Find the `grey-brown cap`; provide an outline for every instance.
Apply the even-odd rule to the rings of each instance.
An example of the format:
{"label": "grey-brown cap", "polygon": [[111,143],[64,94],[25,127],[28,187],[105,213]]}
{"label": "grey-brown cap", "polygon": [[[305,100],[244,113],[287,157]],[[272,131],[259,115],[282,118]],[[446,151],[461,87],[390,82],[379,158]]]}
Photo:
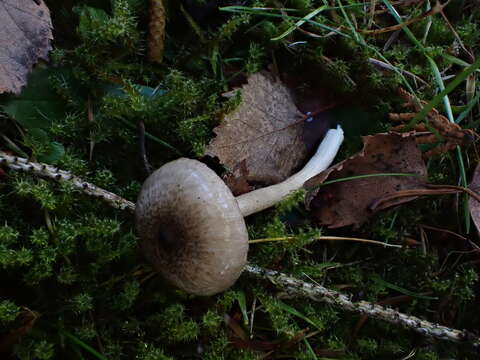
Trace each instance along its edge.
{"label": "grey-brown cap", "polygon": [[248,246],[248,236],[245,223],[235,198],[223,181],[210,169],[199,161],[182,158],[165,164],[149,176],[143,185],[136,204],[136,224],[138,233],[141,239],[141,247],[146,257],[167,280],[179,288],[196,295],[210,295],[223,291],[231,286],[238,278],[247,260]]}

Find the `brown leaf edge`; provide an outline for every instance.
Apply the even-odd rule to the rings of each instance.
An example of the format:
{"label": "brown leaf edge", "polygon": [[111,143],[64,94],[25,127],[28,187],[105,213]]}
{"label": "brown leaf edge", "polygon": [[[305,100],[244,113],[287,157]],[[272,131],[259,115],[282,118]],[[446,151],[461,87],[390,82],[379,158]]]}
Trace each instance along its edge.
{"label": "brown leaf edge", "polygon": [[[21,93],[22,89],[27,83],[27,78],[30,73],[39,59],[46,61],[48,61],[48,55],[52,48],[51,42],[53,39],[53,34],[52,32],[53,26],[51,21],[50,12],[44,0],[36,0],[32,1],[38,6],[38,12],[48,23],[48,31],[42,32],[43,37],[35,42],[36,49],[31,49],[31,51],[37,51],[36,57],[34,61],[29,61],[27,54],[26,53],[23,60],[27,60],[24,64],[27,70],[24,77],[17,77],[18,81],[18,85],[13,88],[4,86],[6,84],[0,84],[0,94],[10,92],[17,95]],[[33,54],[28,54],[30,56]]]}
{"label": "brown leaf edge", "polygon": [[[340,162],[332,166],[316,176],[308,180],[304,185],[304,187],[307,191],[305,199],[305,203],[307,210],[311,210],[309,206],[313,199],[317,196],[320,189],[320,185],[324,183],[330,176],[334,171],[340,171],[344,168],[345,164],[359,157],[364,157],[366,148],[366,140],[368,136],[364,137],[363,136],[364,146],[359,152]],[[391,134],[400,136],[403,138],[410,137],[413,135],[408,133],[386,132],[388,133],[380,133],[370,136],[387,135],[391,135]]]}
{"label": "brown leaf edge", "polygon": [[[474,198],[470,198],[469,203],[469,209],[471,217],[476,227],[478,232],[480,232],[480,201]],[[472,180],[469,187],[472,191],[480,191],[480,162],[476,167],[473,173]]]}

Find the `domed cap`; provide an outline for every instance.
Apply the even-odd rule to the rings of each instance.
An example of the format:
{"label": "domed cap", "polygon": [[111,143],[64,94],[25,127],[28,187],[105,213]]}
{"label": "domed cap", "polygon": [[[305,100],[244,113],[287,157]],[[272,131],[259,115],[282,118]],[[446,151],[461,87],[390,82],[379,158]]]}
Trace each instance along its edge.
{"label": "domed cap", "polygon": [[147,258],[162,275],[175,286],[188,292],[199,295],[210,295],[223,291],[231,286],[238,279],[247,260],[248,246],[248,236],[244,220],[236,200],[224,182],[210,169],[199,161],[182,158],[166,164],[150,175],[143,185],[136,204],[136,224],[138,233],[141,238],[143,251]]}

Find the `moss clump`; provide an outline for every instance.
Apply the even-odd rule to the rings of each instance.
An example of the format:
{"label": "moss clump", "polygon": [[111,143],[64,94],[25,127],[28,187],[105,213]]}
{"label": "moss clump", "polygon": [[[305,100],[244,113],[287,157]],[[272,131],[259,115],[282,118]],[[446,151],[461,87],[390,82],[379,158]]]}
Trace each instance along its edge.
{"label": "moss clump", "polygon": [[[37,105],[31,105],[35,127],[15,117],[4,106],[0,118],[0,131],[14,152],[53,163],[133,201],[145,177],[138,153],[138,123],[145,124],[147,154],[154,167],[179,156],[201,156],[221,118],[241,101],[239,96],[226,100],[220,94],[244,82],[248,75],[268,68],[288,79],[299,79],[293,87],[299,103],[320,82],[336,100],[353,107],[347,117],[352,130],[341,156],[346,157],[359,150],[359,137],[392,126],[383,120],[387,112],[400,108],[396,88],[416,83],[404,71],[417,75],[430,84],[433,78],[426,54],[431,55],[443,72],[451,63],[443,55],[453,49],[454,36],[439,15],[410,25],[414,35],[421,40],[428,21],[433,21],[423,48],[411,46],[403,32],[390,46],[384,46],[391,34],[365,35],[370,16],[358,3],[348,2],[318,13],[300,27],[293,29],[297,21],[324,5],[321,1],[301,0],[286,1],[281,12],[273,1],[249,1],[242,5],[257,8],[247,12],[220,12],[209,0],[168,2],[166,49],[162,65],[148,63],[144,57],[149,2],[135,0],[49,2],[56,32],[51,67],[37,70],[32,77],[39,94],[48,94],[48,116],[38,116]],[[19,329],[28,329],[10,350],[20,360],[74,358],[140,359],[145,360],[295,358],[388,359],[405,357],[416,348],[415,359],[476,358],[469,348],[448,343],[433,343],[396,326],[346,313],[329,305],[304,299],[293,299],[270,284],[242,277],[231,290],[209,298],[195,298],[170,287],[146,264],[138,250],[132,217],[91,199],[66,184],[58,184],[10,171],[0,174],[0,266],[2,273],[0,308],[0,340]],[[346,292],[355,300],[389,301],[401,311],[458,328],[478,329],[480,324],[475,314],[478,294],[477,258],[445,233],[462,231],[451,197],[422,200],[377,215],[359,229],[318,229],[303,205],[304,192],[298,192],[275,208],[247,219],[250,238],[272,240],[251,245],[250,261]],[[395,250],[349,242],[319,241],[320,234],[361,237],[402,245],[407,237],[423,241],[423,246]],[[475,10],[456,18],[455,28],[467,48],[477,49],[479,12]],[[459,171],[447,155],[429,161],[431,183],[457,183]],[[415,89],[426,99],[437,91],[436,86],[424,85]],[[402,15],[412,18],[422,13],[420,7],[401,7]],[[396,71],[371,66],[371,58],[392,63]],[[377,26],[392,26],[391,17],[379,14],[374,20]],[[368,130],[360,129],[362,114],[368,114]],[[442,231],[420,229],[417,224],[428,224]],[[463,99],[463,90],[452,93],[453,99]],[[19,99],[1,98],[2,105]],[[238,5],[230,0],[213,4]],[[469,62],[464,53],[451,53]],[[278,40],[271,41],[288,30],[293,30]]]}

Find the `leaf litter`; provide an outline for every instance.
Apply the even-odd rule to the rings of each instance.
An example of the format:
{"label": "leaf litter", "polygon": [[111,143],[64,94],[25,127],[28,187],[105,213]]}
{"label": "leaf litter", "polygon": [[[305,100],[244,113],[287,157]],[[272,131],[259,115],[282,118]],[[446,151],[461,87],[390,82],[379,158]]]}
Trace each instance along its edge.
{"label": "leaf litter", "polygon": [[[374,212],[371,207],[375,200],[380,199],[387,195],[404,190],[420,188],[426,182],[427,170],[421,152],[418,148],[414,136],[407,134],[391,133],[363,137],[364,147],[360,152],[328,169],[311,179],[304,186],[309,190],[306,199],[306,204],[320,225],[326,225],[331,228],[335,228],[350,225],[358,226],[367,220]],[[386,173],[398,173],[411,174],[415,176],[370,176],[343,182],[337,182],[329,185],[319,186],[326,180],[336,180],[348,177]],[[389,206],[397,205],[415,199],[415,196],[401,198],[391,202]]]}
{"label": "leaf litter", "polygon": [[232,171],[243,168],[242,173],[249,184],[259,183],[267,185],[281,182],[303,163],[307,155],[307,150],[302,138],[305,117],[296,107],[291,92],[287,87],[267,73],[260,72],[250,76],[247,83],[241,89],[242,101],[236,109],[225,116],[221,124],[213,130],[217,135],[210,143],[207,148],[206,155],[219,158],[221,163]]}
{"label": "leaf litter", "polygon": [[[469,203],[469,208],[470,214],[475,225],[478,231],[480,231],[480,201],[470,196]],[[470,189],[477,192],[480,192],[480,164],[476,166],[474,171],[470,185]]]}
{"label": "leaf litter", "polygon": [[0,3],[0,93],[11,92],[16,94],[20,93],[22,87],[26,84],[28,75],[39,59],[47,60],[49,51],[52,49],[50,42],[53,38],[52,31],[52,24],[48,8],[42,0],[37,1],[27,0],[2,0]]}
{"label": "leaf litter", "polygon": [[[234,111],[226,115],[220,125],[214,129],[216,136],[207,147],[206,155],[217,157],[230,172],[223,179],[236,196],[252,191],[256,184],[268,185],[283,181],[306,160],[313,139],[307,139],[308,119],[316,118],[332,106],[315,106],[314,112],[309,111],[304,115],[296,108],[295,99],[303,111],[312,107],[308,100],[296,99],[291,89],[266,72],[252,74],[241,90],[242,102]],[[479,199],[479,195],[469,189],[450,185],[432,185],[427,182],[427,170],[424,160],[429,152],[423,154],[419,146],[435,141],[419,141],[416,131],[404,133],[392,131],[363,137],[364,147],[362,151],[330,168],[306,182],[305,187],[308,191],[304,204],[319,224],[334,228],[350,225],[359,226],[378,211],[405,203],[424,195],[438,195],[465,192]],[[435,111],[433,118],[441,118],[436,127],[444,136],[451,134],[442,132],[446,121]],[[464,131],[454,124],[455,134],[461,132],[463,140]],[[312,92],[314,106],[319,101]],[[316,137],[322,132],[319,128],[312,137]],[[322,127],[329,126],[323,118]],[[451,148],[442,148],[441,153]],[[411,98],[403,98],[411,103]],[[329,184],[322,185],[327,179]],[[406,120],[412,118],[409,113]]]}
{"label": "leaf litter", "polygon": [[[304,186],[308,191],[305,201],[306,206],[320,225],[325,225],[331,228],[335,228],[351,225],[358,227],[376,212],[414,200],[420,196],[431,195],[457,194],[463,192],[480,201],[480,195],[471,189],[453,185],[435,185],[427,182],[427,169],[417,142],[413,133],[402,133],[390,132],[363,137],[364,147],[360,152],[345,160],[333,166],[307,181]],[[322,184],[328,179],[328,183]]]}

